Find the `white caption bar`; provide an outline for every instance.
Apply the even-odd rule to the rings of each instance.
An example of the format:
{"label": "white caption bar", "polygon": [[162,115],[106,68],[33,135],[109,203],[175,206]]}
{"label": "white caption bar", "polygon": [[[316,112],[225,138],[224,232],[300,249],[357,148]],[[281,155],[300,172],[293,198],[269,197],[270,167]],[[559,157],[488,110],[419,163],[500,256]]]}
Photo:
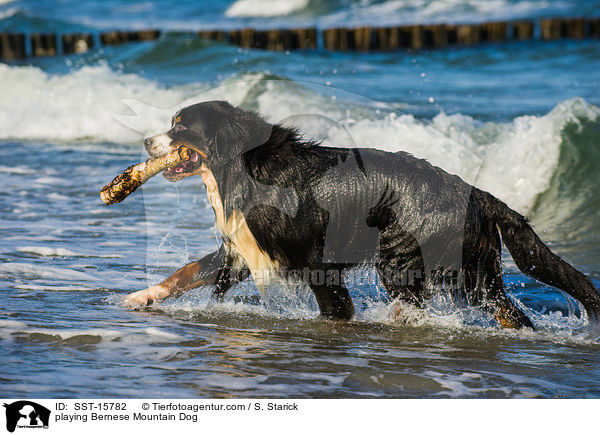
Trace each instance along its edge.
{"label": "white caption bar", "polygon": [[284,434],[310,431],[315,434],[355,433],[369,435],[376,433],[389,434],[475,434],[538,433],[551,434],[578,433],[591,430],[597,432],[597,418],[598,400],[383,400],[301,399],[297,400],[257,399],[126,400],[118,399],[15,399],[0,399],[5,406],[2,413],[0,433],[14,433],[18,435],[80,434],[171,434],[173,430],[180,434],[228,434],[237,431],[244,434]]}

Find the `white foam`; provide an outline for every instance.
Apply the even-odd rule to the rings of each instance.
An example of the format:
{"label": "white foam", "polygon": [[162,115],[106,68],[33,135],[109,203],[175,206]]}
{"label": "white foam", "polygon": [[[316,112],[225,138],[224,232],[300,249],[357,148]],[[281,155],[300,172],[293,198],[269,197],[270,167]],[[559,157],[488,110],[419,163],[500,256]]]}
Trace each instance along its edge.
{"label": "white foam", "polygon": [[27,325],[23,322],[14,320],[4,319],[0,319],[0,327],[3,329],[16,329],[25,327]]}
{"label": "white foam", "polygon": [[34,183],[39,184],[66,184],[67,181],[63,178],[54,177],[50,177],[46,176],[47,177],[41,177],[34,180],[33,179]]}
{"label": "white foam", "polygon": [[45,257],[51,257],[58,256],[63,257],[104,258],[123,258],[123,255],[117,254],[100,254],[92,252],[76,252],[63,248],[55,248],[40,246],[25,246],[23,247],[18,247],[15,249],[19,252],[33,254]]}
{"label": "white foam", "polygon": [[[380,24],[391,24],[449,22],[472,22],[483,21],[491,19],[496,20],[524,17],[550,6],[548,0],[535,0],[514,2],[509,0],[389,0],[384,2],[369,0],[359,2],[351,7],[344,7],[322,18],[322,22],[328,23],[365,24],[376,22]],[[554,2],[552,6],[558,9],[568,10],[570,7],[567,2],[561,3]]]}
{"label": "white foam", "polygon": [[20,11],[21,10],[17,7],[9,7],[5,5],[7,5],[14,2],[16,0],[0,0],[0,20],[7,18],[14,15]]}
{"label": "white foam", "polygon": [[[494,319],[478,308],[472,307],[461,308],[450,302],[442,300],[432,301],[422,308],[399,302],[390,304],[380,300],[373,301],[363,300],[364,304],[355,304],[356,312],[355,322],[383,324],[398,327],[433,327],[437,330],[462,334],[476,335],[483,338],[492,336],[516,340],[529,340],[568,343],[597,344],[598,340],[594,331],[589,330],[587,320],[578,318],[574,312],[564,317],[558,312],[544,315],[525,310],[534,323],[536,330],[514,330],[500,327]],[[248,282],[233,288],[225,302],[216,302],[211,296],[213,291],[209,286],[193,290],[176,299],[168,299],[151,306],[148,309],[157,308],[161,312],[177,316],[187,312],[190,316],[200,312],[203,316],[242,315],[276,319],[314,319],[320,315],[315,302],[306,297],[310,292],[299,292],[295,295],[289,295],[284,300],[269,294],[269,300],[260,299],[260,304],[235,302],[234,295],[250,297],[258,295]],[[125,296],[118,295],[113,298],[116,303],[123,304]],[[476,375],[464,375],[468,378]]]}
{"label": "white foam", "polygon": [[75,256],[80,255],[70,250],[62,248],[55,248],[36,246],[28,246],[24,247],[18,247],[17,250],[18,252],[31,253],[42,256]]}
{"label": "white foam", "polygon": [[45,197],[51,200],[59,202],[66,201],[70,201],[72,198],[69,197],[64,195],[59,194],[55,192],[51,192]]}
{"label": "white foam", "polygon": [[[223,302],[216,302],[212,296],[214,290],[209,287],[204,287],[188,292],[176,299],[171,299],[158,303],[160,310],[171,314],[183,312],[195,313],[200,312],[207,314],[250,314],[256,316],[301,319],[318,317],[319,312],[311,292],[301,289],[294,295],[286,294],[286,291],[277,286],[271,287],[265,294],[265,299],[261,299],[261,304],[242,303],[233,301],[235,296],[256,296],[256,289],[251,280],[236,287],[227,295],[227,299]],[[125,296],[118,301],[123,305]]]}
{"label": "white foam", "polygon": [[35,172],[35,170],[29,168],[24,166],[6,166],[0,165],[0,173],[7,173],[11,174],[22,175],[31,174]]}
{"label": "white foam", "polygon": [[31,327],[24,322],[8,320],[0,320],[0,337],[7,339],[12,339],[15,334],[42,334],[53,337],[57,340],[68,340],[76,337],[89,336],[99,337],[102,343],[119,346],[135,344],[147,344],[161,342],[175,342],[179,341],[183,338],[176,334],[165,331],[157,327],[139,328],[130,328],[126,331],[121,330],[97,328],[83,329],[69,329],[45,328]]}
{"label": "white foam", "polygon": [[107,242],[102,242],[98,244],[99,246],[114,247],[134,246],[135,245],[129,242],[119,241],[109,241]]}
{"label": "white foam", "polygon": [[[116,142],[139,142],[143,135],[124,126],[113,117],[114,114],[127,114],[127,108],[120,101],[126,98],[146,99],[155,106],[171,107],[184,100],[187,94],[185,86],[172,89],[166,89],[152,82],[134,74],[121,74],[104,65],[91,67],[87,65],[66,75],[50,75],[37,68],[29,66],[11,66],[0,64],[0,93],[3,97],[0,101],[0,138],[35,139],[46,139],[68,141],[89,139]],[[151,118],[153,114],[149,112],[146,126],[153,126],[166,123],[164,119]]]}
{"label": "white foam", "polygon": [[20,11],[19,8],[13,7],[2,10],[0,10],[0,20],[10,17],[16,14]]}
{"label": "white foam", "polygon": [[98,288],[83,286],[80,284],[69,286],[48,286],[44,285],[24,284],[17,284],[13,286],[16,290],[17,289],[29,291],[56,291],[60,292],[71,291],[96,291]]}
{"label": "white foam", "polygon": [[361,120],[349,127],[349,131],[352,135],[356,143],[363,147],[371,147],[393,152],[406,151],[418,157],[426,159],[431,163],[442,168],[451,173],[459,175],[466,181],[473,183],[482,163],[481,159],[466,147],[462,143],[440,133],[435,125],[427,125],[416,121],[412,115],[403,115],[399,117],[392,113],[382,120]]}
{"label": "white foam", "polygon": [[586,119],[594,121],[600,117],[600,108],[587,103],[582,99],[576,98],[559,103],[551,112],[542,116],[521,116],[508,123],[493,123],[481,124],[466,116],[460,115],[448,116],[442,113],[434,119],[433,124],[437,129],[454,138],[482,158],[483,162],[474,184],[479,187],[492,193],[506,202],[513,208],[522,213],[527,214],[535,204],[536,198],[548,189],[558,166],[561,152],[562,134],[568,123],[581,125],[581,120]]}
{"label": "white foam", "polygon": [[38,264],[32,264],[16,262],[9,263],[4,263],[0,264],[0,276],[7,278],[13,278],[16,276],[24,275],[49,279],[76,280],[91,281],[95,279],[94,277],[86,273],[71,269],[51,266],[45,266]]}
{"label": "white foam", "polygon": [[238,0],[229,7],[225,12],[225,16],[230,17],[270,17],[287,15],[291,13],[305,8],[308,4],[310,0],[287,0],[283,1],[261,0]]}

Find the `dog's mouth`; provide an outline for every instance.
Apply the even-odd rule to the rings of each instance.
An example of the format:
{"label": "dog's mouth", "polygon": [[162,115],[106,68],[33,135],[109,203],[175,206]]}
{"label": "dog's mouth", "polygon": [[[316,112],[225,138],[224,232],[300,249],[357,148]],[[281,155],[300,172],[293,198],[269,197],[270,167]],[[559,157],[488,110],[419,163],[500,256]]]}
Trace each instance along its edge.
{"label": "dog's mouth", "polygon": [[190,157],[186,160],[181,161],[176,165],[168,169],[163,172],[163,177],[169,181],[174,182],[181,180],[181,179],[191,175],[198,169],[202,166],[203,160],[199,153],[191,149]]}

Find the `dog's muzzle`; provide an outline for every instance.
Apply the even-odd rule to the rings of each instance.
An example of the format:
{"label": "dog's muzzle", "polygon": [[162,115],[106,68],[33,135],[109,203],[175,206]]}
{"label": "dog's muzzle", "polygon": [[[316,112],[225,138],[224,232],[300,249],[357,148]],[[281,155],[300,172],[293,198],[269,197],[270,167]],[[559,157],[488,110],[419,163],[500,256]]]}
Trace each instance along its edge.
{"label": "dog's muzzle", "polygon": [[184,141],[173,139],[164,133],[144,139],[144,144],[148,154],[153,157],[160,157],[176,149],[180,146],[184,146],[190,150],[190,154],[188,159],[182,161],[175,166],[164,171],[163,175],[166,180],[174,182],[191,175],[204,163],[205,154],[202,151],[196,150],[194,146]]}
{"label": "dog's muzzle", "polygon": [[165,134],[160,134],[145,139],[144,142],[145,148],[148,154],[152,157],[159,157],[166,154],[174,149],[172,145],[173,139]]}

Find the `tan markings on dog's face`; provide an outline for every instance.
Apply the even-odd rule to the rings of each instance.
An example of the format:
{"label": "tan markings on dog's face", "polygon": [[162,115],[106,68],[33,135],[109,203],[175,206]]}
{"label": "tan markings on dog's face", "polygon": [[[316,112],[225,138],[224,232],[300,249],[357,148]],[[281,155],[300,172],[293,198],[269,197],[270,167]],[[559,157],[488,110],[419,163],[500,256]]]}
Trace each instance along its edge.
{"label": "tan markings on dog's face", "polygon": [[276,271],[279,267],[278,262],[274,260],[258,246],[257,242],[250,230],[241,211],[239,210],[234,210],[231,215],[226,219],[222,202],[216,180],[210,170],[203,164],[196,172],[201,176],[206,186],[208,199],[215,212],[217,226],[223,237],[229,240],[230,246],[236,255],[242,258],[252,274],[255,283],[262,295],[265,287],[271,279],[276,276]]}

